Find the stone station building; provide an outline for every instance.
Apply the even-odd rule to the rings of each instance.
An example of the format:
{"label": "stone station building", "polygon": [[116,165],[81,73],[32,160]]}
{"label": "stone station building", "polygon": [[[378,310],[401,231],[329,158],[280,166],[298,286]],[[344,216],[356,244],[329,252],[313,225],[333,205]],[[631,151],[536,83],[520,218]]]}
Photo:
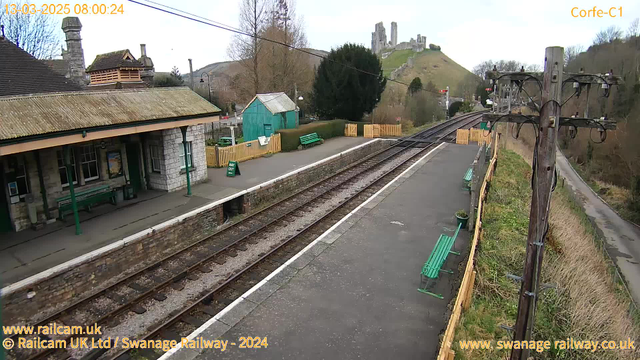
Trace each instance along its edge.
{"label": "stone station building", "polygon": [[[185,140],[191,185],[207,179],[206,155],[204,139],[204,124],[218,121],[220,110],[186,87],[170,88],[58,92],[0,97],[0,184],[3,190],[0,194],[0,231],[19,231],[60,218],[59,205],[64,197],[70,194],[70,179],[75,193],[81,195],[98,188],[111,192],[113,199],[122,200],[129,194],[149,189],[173,191],[187,187],[185,156]],[[64,155],[68,147],[69,154],[66,159]]]}

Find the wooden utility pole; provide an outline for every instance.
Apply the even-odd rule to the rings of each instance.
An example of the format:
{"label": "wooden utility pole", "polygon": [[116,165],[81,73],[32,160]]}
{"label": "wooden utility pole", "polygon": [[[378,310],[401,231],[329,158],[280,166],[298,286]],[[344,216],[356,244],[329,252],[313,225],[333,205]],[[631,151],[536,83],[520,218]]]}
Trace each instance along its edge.
{"label": "wooden utility pole", "polygon": [[[539,293],[539,282],[543,257],[545,236],[547,232],[552,189],[554,181],[557,136],[560,125],[560,114],[562,98],[563,68],[563,47],[547,47],[545,55],[545,66],[542,87],[537,153],[534,153],[534,163],[533,186],[525,263],[519,298],[518,310],[515,327],[514,341],[526,341],[530,340],[535,320],[535,311]],[[528,349],[513,349],[509,360],[526,360],[530,354]]]}

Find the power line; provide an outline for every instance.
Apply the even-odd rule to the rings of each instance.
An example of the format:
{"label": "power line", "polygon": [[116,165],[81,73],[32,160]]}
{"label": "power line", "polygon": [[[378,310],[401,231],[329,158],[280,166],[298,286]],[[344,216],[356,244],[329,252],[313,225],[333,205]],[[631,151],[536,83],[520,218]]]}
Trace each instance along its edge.
{"label": "power line", "polygon": [[[154,4],[155,6],[134,0],[127,0],[130,2],[172,15],[224,30],[232,32],[241,35],[247,36],[261,40],[284,46],[290,49],[297,51],[326,60],[330,61],[349,69],[378,78],[380,75],[360,69],[350,65],[339,62],[329,58],[291,45],[283,42],[248,33],[234,27],[178,9],[148,0],[144,1]],[[385,76],[381,76],[389,82],[397,83],[409,87],[409,84],[396,80],[391,79]],[[422,91],[439,94],[439,92],[421,88]]]}

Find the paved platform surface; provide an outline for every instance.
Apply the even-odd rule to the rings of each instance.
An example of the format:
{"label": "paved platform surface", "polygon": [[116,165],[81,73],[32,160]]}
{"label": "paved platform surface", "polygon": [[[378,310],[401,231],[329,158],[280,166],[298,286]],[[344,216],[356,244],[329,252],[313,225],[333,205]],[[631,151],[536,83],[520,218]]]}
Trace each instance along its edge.
{"label": "paved platform surface", "polygon": [[575,171],[562,153],[557,151],[556,160],[559,173],[563,176],[581,204],[585,212],[593,221],[606,242],[607,250],[628,284],[629,290],[636,304],[640,304],[640,242],[636,241],[640,238],[640,228],[623,219],[598,196],[592,190]]}
{"label": "paved platform surface", "polygon": [[[445,274],[439,279],[434,291],[444,295],[443,300],[418,292],[420,271],[444,228],[456,229],[455,211],[469,208],[470,194],[462,188],[462,177],[478,150],[476,146],[445,144],[439,148],[330,232],[324,234],[302,254],[261,286],[226,309],[198,331],[197,337],[230,341],[226,351],[182,349],[166,354],[164,358],[179,359],[355,359],[433,359],[438,351],[438,335],[445,328],[448,317],[447,303],[454,297],[455,281],[459,276],[458,265],[465,258],[451,255],[444,267],[455,271],[453,275]],[[267,349],[238,349],[240,336],[268,337]],[[466,251],[470,234],[462,229],[455,244],[455,250]]]}
{"label": "paved platform surface", "polygon": [[289,153],[279,153],[269,157],[255,159],[240,163],[242,175],[234,178],[226,178],[225,169],[208,169],[209,179],[205,182],[192,187],[193,196],[185,197],[186,190],[169,193],[158,191],[147,191],[140,194],[138,199],[123,202],[116,207],[106,204],[94,208],[92,213],[80,212],[82,235],[76,236],[72,216],[67,217],[65,222],[57,222],[39,231],[27,230],[16,233],[3,233],[0,242],[0,277],[3,286],[16,282],[150,227],[163,222],[209,203],[226,197],[297,169],[371,140],[372,139],[339,137],[334,139],[328,139],[323,145]]}

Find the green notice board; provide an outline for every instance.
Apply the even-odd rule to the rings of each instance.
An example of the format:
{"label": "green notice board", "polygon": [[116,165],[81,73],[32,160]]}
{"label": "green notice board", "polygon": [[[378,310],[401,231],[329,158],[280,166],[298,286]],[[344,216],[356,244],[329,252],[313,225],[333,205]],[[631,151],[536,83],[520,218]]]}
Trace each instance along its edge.
{"label": "green notice board", "polygon": [[229,161],[226,174],[227,177],[234,177],[237,175],[241,175],[238,162],[234,161]]}

